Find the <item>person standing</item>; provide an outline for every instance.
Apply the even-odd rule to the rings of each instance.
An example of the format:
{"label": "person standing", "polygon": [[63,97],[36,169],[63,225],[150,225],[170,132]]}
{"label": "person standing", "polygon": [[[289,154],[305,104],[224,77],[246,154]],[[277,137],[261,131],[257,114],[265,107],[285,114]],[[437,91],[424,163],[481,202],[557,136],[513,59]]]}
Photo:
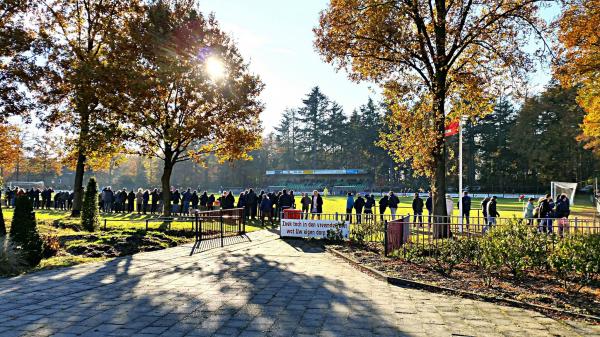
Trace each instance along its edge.
{"label": "person standing", "polygon": [[399,202],[399,200],[397,196],[395,195],[393,191],[390,191],[389,193],[388,206],[390,208],[391,216],[392,220],[395,220],[395,217]]}
{"label": "person standing", "polygon": [[356,214],[357,224],[361,224],[362,216],[363,209],[365,205],[365,201],[363,197],[359,194],[357,194],[357,198],[354,203],[354,208],[356,212]]}
{"label": "person standing", "polygon": [[311,204],[311,210],[313,220],[316,216],[318,220],[319,218],[320,220],[320,215],[323,211],[322,207],[323,205],[323,200],[321,196],[316,189],[315,191],[314,189]]}
{"label": "person standing", "polygon": [[414,197],[412,202],[413,218],[413,223],[417,223],[421,226],[422,226],[423,220],[422,216],[424,203],[423,204],[423,200],[420,197],[418,192],[414,193]]}
{"label": "person standing", "polygon": [[463,196],[461,200],[462,206],[462,212],[461,216],[463,220],[463,223],[469,224],[470,222],[471,199],[471,197],[469,196],[467,191],[463,191]]}
{"label": "person standing", "polygon": [[200,198],[200,206],[202,211],[207,210],[208,195],[206,190],[205,190]]}
{"label": "person standing", "polygon": [[389,198],[387,194],[385,195],[383,195],[381,199],[379,201],[379,209],[381,222],[385,221],[384,220],[384,215],[388,205]]}
{"label": "person standing", "polygon": [[225,197],[228,208],[229,209],[233,209],[235,205],[235,198],[232,192],[233,191],[229,191]]}
{"label": "person standing", "polygon": [[262,194],[262,199],[260,204],[261,218],[262,225],[264,225],[264,221],[266,216],[268,216],[270,222],[273,223],[272,210],[273,208],[270,200],[267,194]]}
{"label": "person standing", "polygon": [[447,223],[450,224],[452,223],[452,217],[454,206],[453,201],[450,195],[451,194],[446,194],[446,201],[447,219],[448,219]]}
{"label": "person standing", "polygon": [[500,216],[499,212],[497,210],[497,197],[493,196],[489,202],[487,206],[487,213],[489,220],[489,226],[495,226],[496,224],[496,218]]}
{"label": "person standing", "polygon": [[136,197],[136,195],[132,189],[127,196],[128,206],[128,213],[130,213],[134,212],[134,205]]}
{"label": "person standing", "polygon": [[487,208],[488,204],[489,203],[491,199],[490,197],[487,197],[483,199],[481,203],[481,208],[484,220],[484,233],[489,223]]}
{"label": "person standing", "polygon": [[373,220],[373,208],[375,204],[375,200],[373,195],[366,194],[365,199],[365,207],[364,212],[366,221],[369,222]]}
{"label": "person standing", "polygon": [[302,193],[301,203],[302,207],[303,220],[304,219],[308,219],[308,215],[310,207],[311,202],[311,198],[306,194],[308,193]]}
{"label": "person standing", "polygon": [[255,219],[257,214],[257,207],[258,201],[257,196],[253,189],[251,188],[250,188],[246,197],[246,202],[248,205],[250,213],[249,215],[251,219]]}
{"label": "person standing", "polygon": [[346,220],[348,223],[352,223],[352,219],[351,221],[352,215],[352,210],[354,206],[354,198],[352,193],[350,191],[347,195],[346,206]]}
{"label": "person standing", "polygon": [[192,194],[191,199],[192,209],[195,211],[197,211],[199,206],[199,198],[198,194],[196,190],[194,190]]}
{"label": "person standing", "polygon": [[179,206],[181,199],[181,194],[178,189],[174,189],[176,190],[172,193],[171,202],[172,200],[172,213],[176,214],[180,213],[180,206]]}
{"label": "person standing", "polygon": [[212,211],[214,208],[214,204],[216,200],[214,194],[212,194],[208,197],[207,202],[207,209]]}
{"label": "person standing", "polygon": [[432,222],[433,213],[432,211],[433,207],[433,203],[432,192],[430,192],[429,191],[428,196],[425,202],[425,206],[428,212],[428,224],[431,224]]}
{"label": "person standing", "polygon": [[150,191],[147,189],[146,189],[143,194],[142,201],[142,210],[144,215],[146,214],[148,210],[148,206],[150,198]]}
{"label": "person standing", "polygon": [[532,226],[533,222],[535,206],[534,203],[535,199],[530,197],[524,209],[524,213],[523,216],[525,220],[526,218],[528,225]]}
{"label": "person standing", "polygon": [[158,189],[155,188],[152,192],[151,195],[151,206],[150,210],[151,214],[155,214],[158,210],[159,196]]}
{"label": "person standing", "polygon": [[141,214],[142,209],[143,205],[143,198],[144,194],[142,188],[138,188],[138,190],[136,194],[135,193],[136,205],[138,215]]}

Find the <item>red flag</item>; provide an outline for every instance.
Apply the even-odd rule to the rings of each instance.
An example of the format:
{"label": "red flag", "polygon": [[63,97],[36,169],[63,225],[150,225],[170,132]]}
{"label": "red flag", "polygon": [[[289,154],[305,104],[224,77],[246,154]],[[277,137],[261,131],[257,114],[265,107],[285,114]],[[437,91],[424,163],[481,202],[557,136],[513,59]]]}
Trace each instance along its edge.
{"label": "red flag", "polygon": [[457,120],[452,122],[446,126],[445,131],[445,136],[447,137],[455,135],[459,133],[459,121]]}

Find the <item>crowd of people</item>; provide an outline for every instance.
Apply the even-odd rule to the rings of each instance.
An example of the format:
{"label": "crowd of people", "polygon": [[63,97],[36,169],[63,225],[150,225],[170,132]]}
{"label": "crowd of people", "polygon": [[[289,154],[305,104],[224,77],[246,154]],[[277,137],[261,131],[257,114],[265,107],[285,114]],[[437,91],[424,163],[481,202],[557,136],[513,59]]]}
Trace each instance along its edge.
{"label": "crowd of people", "polygon": [[68,210],[72,209],[73,204],[74,194],[72,191],[55,191],[51,188],[35,188],[25,189],[17,187],[12,188],[7,188],[4,194],[5,197],[2,204],[7,207],[14,207],[16,202],[17,197],[25,195],[31,200],[34,209],[45,209]]}

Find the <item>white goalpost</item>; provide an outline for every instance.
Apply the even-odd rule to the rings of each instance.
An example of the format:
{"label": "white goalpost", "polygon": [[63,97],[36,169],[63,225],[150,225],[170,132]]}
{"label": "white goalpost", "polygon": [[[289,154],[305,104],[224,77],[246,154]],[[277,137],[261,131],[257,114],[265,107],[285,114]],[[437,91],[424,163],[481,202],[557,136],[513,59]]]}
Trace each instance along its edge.
{"label": "white goalpost", "polygon": [[577,187],[577,183],[561,182],[551,182],[551,194],[552,198],[556,201],[556,197],[564,193],[568,196],[571,205],[574,205],[574,199]]}

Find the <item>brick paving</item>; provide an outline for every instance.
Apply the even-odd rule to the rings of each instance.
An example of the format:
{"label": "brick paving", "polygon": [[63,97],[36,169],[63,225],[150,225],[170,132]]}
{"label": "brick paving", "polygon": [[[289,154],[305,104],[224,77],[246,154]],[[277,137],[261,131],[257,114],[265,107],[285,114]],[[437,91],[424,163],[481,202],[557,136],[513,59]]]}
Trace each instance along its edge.
{"label": "brick paving", "polygon": [[461,298],[390,286],[358,271],[314,245],[300,240],[283,241],[274,233],[262,231],[249,234],[248,238],[226,248],[215,248],[208,242],[190,256],[191,245],[124,257],[105,262],[39,272],[8,279],[0,279],[0,336],[266,336],[565,336],[600,336],[600,327],[578,322],[561,322],[531,311]]}

